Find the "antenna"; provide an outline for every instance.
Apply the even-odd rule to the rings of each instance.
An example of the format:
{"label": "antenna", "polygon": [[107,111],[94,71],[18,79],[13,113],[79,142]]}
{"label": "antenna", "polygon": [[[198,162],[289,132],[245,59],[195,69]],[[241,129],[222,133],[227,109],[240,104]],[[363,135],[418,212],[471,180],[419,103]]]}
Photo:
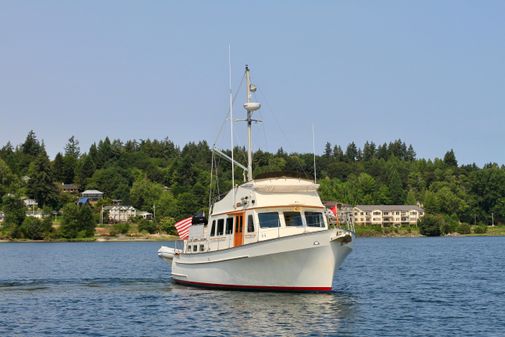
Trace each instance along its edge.
{"label": "antenna", "polygon": [[314,176],[314,182],[316,185],[317,181],[317,177],[316,162],[315,144],[315,137],[314,124],[312,124],[312,136],[313,154],[313,158]]}
{"label": "antenna", "polygon": [[231,166],[232,180],[233,202],[234,208],[235,206],[235,193],[234,170],[234,147],[233,120],[233,100],[232,83],[232,79],[231,56],[231,46],[229,43],[229,56],[229,94],[230,128],[231,150],[231,162],[232,162]]}

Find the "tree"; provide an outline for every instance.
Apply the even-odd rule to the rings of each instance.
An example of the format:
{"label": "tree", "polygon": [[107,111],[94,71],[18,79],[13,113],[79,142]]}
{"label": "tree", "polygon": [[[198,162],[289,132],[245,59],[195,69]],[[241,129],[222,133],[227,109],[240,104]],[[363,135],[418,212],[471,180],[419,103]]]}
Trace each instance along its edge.
{"label": "tree", "polygon": [[26,216],[26,210],[23,202],[16,196],[8,194],[3,197],[2,201],[5,217],[3,226],[3,230],[7,235],[11,237],[15,237],[19,236],[19,227],[23,222]]}
{"label": "tree", "polygon": [[416,205],[417,202],[415,194],[413,190],[409,190],[407,194],[407,196],[405,202],[408,205]]}
{"label": "tree", "polygon": [[342,149],[339,145],[335,145],[333,149],[333,154],[334,158],[338,161],[343,161],[344,159],[344,154]]}
{"label": "tree", "polygon": [[32,198],[36,200],[41,207],[47,205],[52,206],[56,206],[58,199],[58,191],[54,183],[53,174],[49,160],[45,152],[40,154],[34,162],[30,166],[29,172],[30,178],[28,182],[28,195]]}
{"label": "tree", "polygon": [[458,165],[454,151],[451,149],[450,151],[446,152],[446,154],[444,156],[444,163],[449,166],[457,167]]}
{"label": "tree", "polygon": [[92,177],[95,171],[95,165],[91,156],[89,155],[84,155],[82,159],[79,162],[79,164],[77,168],[77,182],[83,189],[87,184],[87,182],[90,177]]}
{"label": "tree", "polygon": [[375,158],[376,152],[376,146],[374,142],[370,142],[369,144],[368,140],[364,145],[363,150],[363,160],[365,161],[369,161]]}
{"label": "tree", "polygon": [[330,143],[328,141],[325,146],[324,156],[328,158],[331,157],[332,153],[332,148]]}
{"label": "tree", "polygon": [[94,234],[96,222],[91,209],[88,205],[83,205],[79,206],[73,203],[69,203],[64,206],[62,212],[63,214],[60,229],[61,236],[65,238],[77,238],[92,237]]}
{"label": "tree", "polygon": [[388,185],[390,196],[391,202],[394,204],[400,205],[404,203],[404,190],[403,188],[401,179],[399,174],[397,170],[393,168],[391,170],[389,174],[388,181]]}
{"label": "tree", "polygon": [[163,188],[161,185],[154,183],[150,181],[146,178],[142,178],[134,182],[132,187],[130,191],[130,200],[134,207],[145,210],[148,209],[152,209],[152,206],[156,203],[160,196],[163,192]]}
{"label": "tree", "polygon": [[37,138],[33,130],[31,130],[28,134],[25,140],[25,141],[21,146],[21,151],[23,154],[31,156],[36,157],[40,154],[43,149],[43,148],[37,139]]}
{"label": "tree", "polygon": [[54,175],[54,179],[59,182],[64,182],[65,178],[65,167],[63,155],[59,152],[56,155],[52,165]]}
{"label": "tree", "polygon": [[426,236],[440,236],[441,232],[440,227],[440,218],[429,214],[425,214],[419,221],[418,226],[419,226],[420,234]]}
{"label": "tree", "polygon": [[353,142],[351,142],[347,147],[345,155],[346,160],[352,162],[356,160],[358,156],[358,150],[356,144]]}
{"label": "tree", "polygon": [[3,196],[10,192],[14,192],[13,189],[13,185],[17,182],[17,178],[15,174],[13,174],[9,166],[1,159],[0,160],[0,201],[2,200]]}

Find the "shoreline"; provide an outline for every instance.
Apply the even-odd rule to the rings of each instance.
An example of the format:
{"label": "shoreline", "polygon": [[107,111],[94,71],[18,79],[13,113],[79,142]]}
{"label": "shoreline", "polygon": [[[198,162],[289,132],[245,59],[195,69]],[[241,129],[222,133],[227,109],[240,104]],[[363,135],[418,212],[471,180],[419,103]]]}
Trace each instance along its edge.
{"label": "shoreline", "polygon": [[[14,239],[0,239],[0,243],[49,243],[88,242],[106,243],[123,242],[173,242],[178,240],[177,236],[169,235],[159,235],[161,236],[145,237],[129,237],[125,236],[115,237],[96,237],[92,238],[70,239],[40,240]],[[401,234],[392,235],[391,233],[387,234],[377,235],[370,233],[367,235],[357,235],[356,238],[416,238],[429,237],[418,234],[403,235]],[[501,237],[505,236],[505,233],[498,232],[500,233],[487,232],[489,233],[477,234],[474,233],[468,234],[450,233],[452,234],[437,236],[440,237],[456,238],[459,237]]]}

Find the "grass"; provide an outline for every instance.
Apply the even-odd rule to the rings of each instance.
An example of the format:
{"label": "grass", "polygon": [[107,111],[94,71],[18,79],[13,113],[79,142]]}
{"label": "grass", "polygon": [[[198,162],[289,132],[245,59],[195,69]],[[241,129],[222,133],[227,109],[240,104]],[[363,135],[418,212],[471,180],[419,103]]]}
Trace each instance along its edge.
{"label": "grass", "polygon": [[355,227],[357,236],[360,237],[415,237],[420,236],[418,226],[401,225],[403,226],[388,226],[382,227],[379,225],[374,225],[362,226],[360,225]]}

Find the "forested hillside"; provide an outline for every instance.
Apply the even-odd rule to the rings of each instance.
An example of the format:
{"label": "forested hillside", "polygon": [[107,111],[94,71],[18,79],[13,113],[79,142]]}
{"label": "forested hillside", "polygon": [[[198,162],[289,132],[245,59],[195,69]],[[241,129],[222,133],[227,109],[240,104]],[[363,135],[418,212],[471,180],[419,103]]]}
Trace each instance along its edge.
{"label": "forested hillside", "polygon": [[[212,158],[207,142],[189,143],[181,148],[168,139],[160,140],[129,140],[125,142],[106,138],[93,145],[86,151],[81,151],[78,140],[72,137],[52,161],[48,156],[43,143],[31,130],[22,144],[16,145],[7,142],[0,150],[0,206],[5,212],[15,200],[25,197],[33,198],[48,212],[62,209],[66,204],[75,203],[76,196],[61,192],[61,183],[77,183],[81,189],[97,189],[105,193],[106,203],[113,199],[119,199],[141,210],[152,211],[155,204],[157,217],[177,219],[208,207],[209,197],[210,170]],[[442,159],[428,160],[416,158],[415,150],[398,139],[388,144],[376,145],[369,141],[361,148],[352,142],[344,148],[326,143],[323,154],[316,157],[318,181],[321,185],[320,192],[323,200],[335,200],[352,204],[410,204],[421,203],[428,213],[447,215],[462,222],[490,224],[493,213],[495,222],[505,222],[505,167],[494,164],[488,164],[481,168],[475,165],[458,165],[455,153],[450,149]],[[254,174],[283,171],[313,177],[313,155],[309,153],[287,153],[280,149],[275,153],[256,151],[254,155]],[[225,193],[231,186],[230,163],[216,162],[218,169],[218,193]],[[240,162],[246,163],[246,153],[244,148],[236,148],[235,157]],[[240,182],[243,177],[241,171],[236,169],[236,181]]]}

